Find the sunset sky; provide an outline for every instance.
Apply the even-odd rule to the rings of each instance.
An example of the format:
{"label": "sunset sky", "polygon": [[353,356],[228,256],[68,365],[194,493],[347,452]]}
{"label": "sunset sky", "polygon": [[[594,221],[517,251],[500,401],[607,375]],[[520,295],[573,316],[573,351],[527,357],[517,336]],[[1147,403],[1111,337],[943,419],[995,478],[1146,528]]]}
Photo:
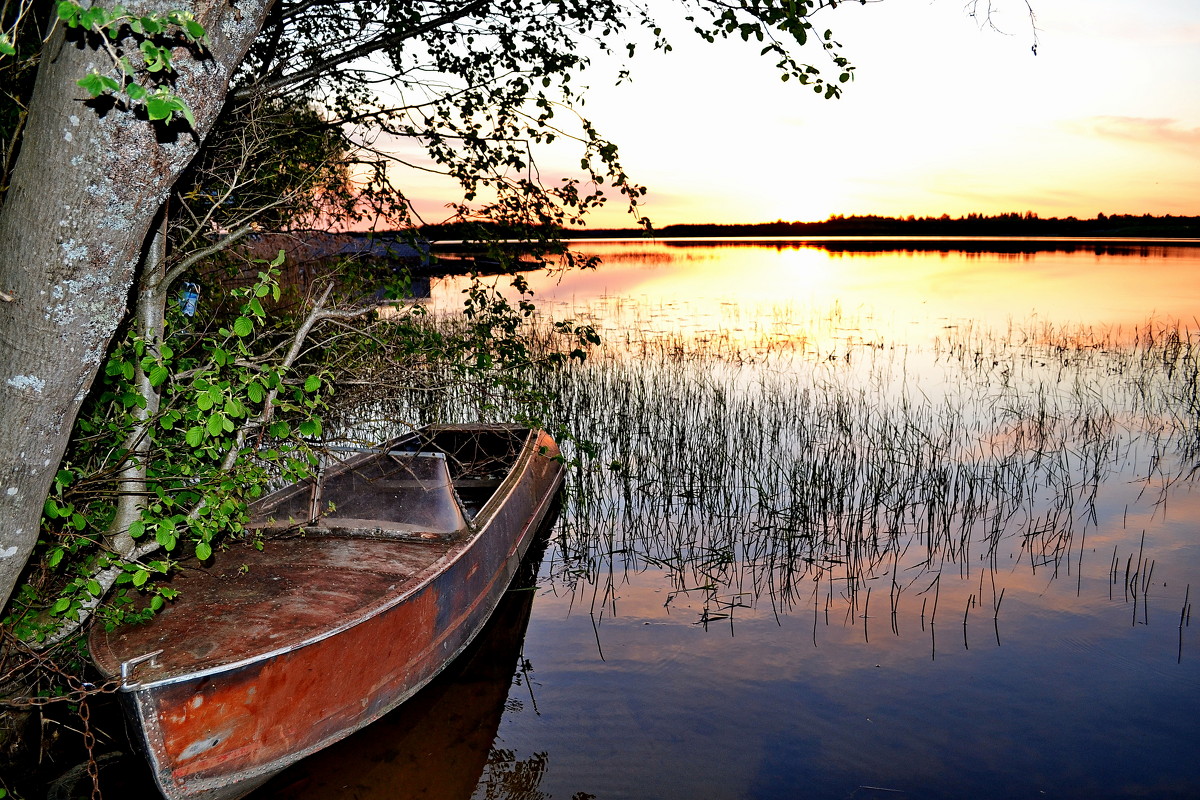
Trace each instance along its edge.
{"label": "sunset sky", "polygon": [[[655,223],[820,220],[834,214],[928,215],[1033,211],[1042,216],[1095,216],[1098,212],[1200,215],[1200,3],[1195,0],[1036,0],[1038,55],[1024,1],[993,0],[999,33],[967,15],[962,0],[885,0],[864,5],[849,2],[818,14],[816,25],[831,28],[857,70],[842,99],[826,101],[794,82],[782,83],[756,45],[736,40],[707,45],[690,32],[677,3],[652,3],[676,49],[670,54],[642,52],[632,61],[633,83],[611,85],[624,62],[600,60],[583,76],[590,88],[584,113],[620,147],[626,171],[651,190],[644,209]],[[428,221],[438,221],[453,194],[432,184],[411,186]],[[593,219],[593,226],[627,226],[634,222],[617,202]],[[543,176],[568,169],[578,154],[564,153],[559,163],[553,153],[541,162]],[[808,58],[818,64],[824,54],[811,49]]]}

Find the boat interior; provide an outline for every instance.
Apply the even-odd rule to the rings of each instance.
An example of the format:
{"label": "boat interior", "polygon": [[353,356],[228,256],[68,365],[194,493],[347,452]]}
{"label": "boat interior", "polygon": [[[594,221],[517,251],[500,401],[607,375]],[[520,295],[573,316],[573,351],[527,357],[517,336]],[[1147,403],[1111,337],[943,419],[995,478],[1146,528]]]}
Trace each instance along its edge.
{"label": "boat interior", "polygon": [[346,457],[333,460],[313,477],[263,498],[251,507],[251,528],[266,532],[444,541],[470,529],[470,524],[509,473],[529,434],[528,429],[499,426],[485,429],[431,428]]}

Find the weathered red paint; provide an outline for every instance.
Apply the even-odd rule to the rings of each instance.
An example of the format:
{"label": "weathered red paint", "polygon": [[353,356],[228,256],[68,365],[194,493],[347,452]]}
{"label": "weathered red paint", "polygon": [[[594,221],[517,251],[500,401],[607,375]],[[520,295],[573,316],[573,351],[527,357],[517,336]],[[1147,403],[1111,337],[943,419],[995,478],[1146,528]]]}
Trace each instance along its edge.
{"label": "weathered red paint", "polygon": [[[509,473],[474,519],[475,528],[450,537],[389,539],[312,536],[221,554],[222,568],[188,570],[178,580],[182,598],[148,624],[92,634],[92,657],[106,674],[119,675],[122,663],[161,649],[155,660],[134,666],[125,684],[127,704],[143,731],[147,755],[165,797],[225,800],[242,796],[291,763],[367,725],[411,696],[464,648],[485,623],[511,579],[563,478],[556,445],[544,432],[528,432]],[[346,463],[361,465],[378,456],[361,456]]]}

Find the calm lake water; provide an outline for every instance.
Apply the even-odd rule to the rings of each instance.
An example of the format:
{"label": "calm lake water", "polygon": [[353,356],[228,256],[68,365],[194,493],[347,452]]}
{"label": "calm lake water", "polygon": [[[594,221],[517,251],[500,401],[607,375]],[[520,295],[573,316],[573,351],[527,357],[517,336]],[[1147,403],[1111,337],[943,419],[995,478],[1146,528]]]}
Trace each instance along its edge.
{"label": "calm lake water", "polygon": [[[596,323],[609,345],[558,378],[559,420],[600,447],[599,458],[571,474],[571,494],[542,561],[520,657],[505,664],[506,702],[478,705],[472,729],[494,739],[485,755],[463,735],[404,735],[463,721],[437,705],[300,764],[256,797],[661,798],[837,798],[1200,797],[1200,626],[1191,625],[1192,598],[1200,591],[1200,408],[1196,383],[1200,338],[1200,248],[1151,243],[653,242],[581,243],[606,261],[598,271],[532,278],[543,315]],[[390,766],[427,761],[435,772],[452,738],[462,744],[458,781],[414,781]],[[449,280],[434,287],[434,305],[456,306],[462,284]],[[373,768],[347,756],[371,747]]]}
{"label": "calm lake water", "polygon": [[[514,593],[474,659],[458,664],[394,716],[283,774],[252,798],[438,798],[587,800],[733,798],[1194,798],[1200,795],[1200,624],[1191,625],[1192,600],[1200,593],[1200,247],[1128,242],[859,242],[612,242],[579,244],[606,261],[598,271],[530,276],[543,317],[594,322],[608,343],[585,362],[546,379],[562,395],[553,420],[596,444],[600,455],[575,469],[532,590]],[[432,306],[455,307],[463,284],[449,279],[434,286]]]}

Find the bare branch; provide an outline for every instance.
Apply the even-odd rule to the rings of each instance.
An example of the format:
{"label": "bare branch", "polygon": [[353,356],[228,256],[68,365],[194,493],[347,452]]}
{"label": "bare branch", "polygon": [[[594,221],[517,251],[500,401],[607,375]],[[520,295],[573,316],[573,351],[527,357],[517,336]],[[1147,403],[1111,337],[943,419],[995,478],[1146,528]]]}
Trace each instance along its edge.
{"label": "bare branch", "polygon": [[239,241],[252,231],[252,227],[247,224],[229,233],[210,246],[194,252],[168,271],[163,281],[163,287],[168,286],[189,270],[193,266],[203,260],[224,250]]}
{"label": "bare branch", "polygon": [[485,7],[490,0],[473,0],[466,5],[429,20],[415,27],[387,34],[381,34],[362,44],[287,75],[278,75],[263,82],[251,85],[232,94],[235,99],[244,99],[260,93],[274,93],[291,86],[318,79],[337,67],[396,45],[406,40],[419,37],[442,26],[459,20]]}

